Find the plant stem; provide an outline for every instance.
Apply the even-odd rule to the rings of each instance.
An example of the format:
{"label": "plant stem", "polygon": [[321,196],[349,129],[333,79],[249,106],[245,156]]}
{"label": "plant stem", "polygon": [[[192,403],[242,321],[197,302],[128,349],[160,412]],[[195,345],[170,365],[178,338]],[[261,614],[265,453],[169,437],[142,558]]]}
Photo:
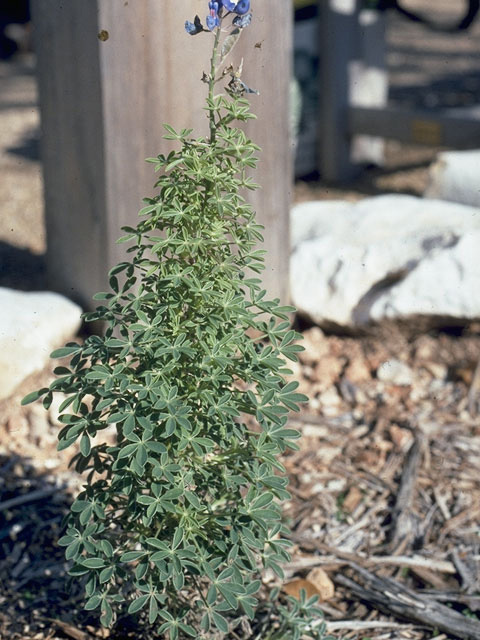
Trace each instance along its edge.
{"label": "plant stem", "polygon": [[220,40],[221,31],[221,27],[217,27],[216,30],[214,43],[211,60],[211,64],[209,80],[209,91],[208,98],[210,110],[209,109],[210,132],[210,143],[215,142],[216,131],[215,114],[213,106],[215,79],[217,64],[218,48]]}

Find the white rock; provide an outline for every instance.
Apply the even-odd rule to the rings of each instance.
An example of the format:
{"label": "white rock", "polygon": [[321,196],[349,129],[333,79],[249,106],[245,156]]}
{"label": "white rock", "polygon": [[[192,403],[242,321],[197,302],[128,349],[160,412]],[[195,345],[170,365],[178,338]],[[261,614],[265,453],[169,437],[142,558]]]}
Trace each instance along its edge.
{"label": "white rock", "polygon": [[413,372],[407,364],[395,359],[390,359],[379,366],[377,370],[377,378],[383,382],[390,383],[401,386],[408,386],[412,384],[413,380]]}
{"label": "white rock", "polygon": [[480,230],[465,234],[454,246],[445,248],[439,252],[434,252],[427,256],[399,283],[393,286],[370,307],[370,318],[375,319],[406,317],[416,315],[460,318],[473,320],[480,317]]}
{"label": "white rock", "polygon": [[[293,209],[291,215],[290,242],[292,250],[296,249],[300,243],[310,239],[327,235],[331,230],[331,220],[326,216],[319,216],[319,202],[315,201],[302,203]],[[343,222],[345,232],[348,227],[347,215],[351,210],[353,204],[343,201],[328,201],[330,216],[335,219],[338,226],[338,233],[342,233],[343,229],[339,227]]]}
{"label": "white rock", "polygon": [[0,288],[0,399],[8,397],[13,391],[28,375],[43,368],[48,360],[52,350],[62,345],[75,334],[80,325],[81,308],[58,294],[45,292],[27,293]]}
{"label": "white rock", "polygon": [[366,199],[356,203],[323,201],[300,204],[292,210],[291,221],[293,252],[291,259],[291,289],[293,301],[301,313],[321,325],[359,326],[386,318],[404,318],[416,314],[450,316],[456,318],[480,318],[480,296],[472,294],[472,283],[477,283],[478,265],[474,257],[474,248],[480,229],[480,209],[457,204],[402,195],[389,195]]}
{"label": "white rock", "polygon": [[461,203],[473,206],[480,207],[480,176],[479,172],[480,162],[480,149],[471,151],[451,151],[438,154],[436,162],[431,167],[429,173],[429,183],[425,192],[426,197],[439,199]]}

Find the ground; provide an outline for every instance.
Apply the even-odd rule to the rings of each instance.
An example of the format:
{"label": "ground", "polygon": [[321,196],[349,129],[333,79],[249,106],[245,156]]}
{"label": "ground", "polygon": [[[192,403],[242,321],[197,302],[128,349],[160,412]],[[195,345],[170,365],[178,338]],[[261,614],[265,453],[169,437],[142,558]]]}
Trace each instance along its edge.
{"label": "ground", "polygon": [[[474,372],[480,353],[480,324],[419,334],[392,325],[374,329],[365,336],[349,337],[324,334],[319,328],[303,326],[306,350],[293,372],[310,401],[290,423],[301,430],[300,450],[284,456],[293,498],[284,506],[295,545],[291,564],[286,567],[285,592],[296,594],[301,586],[320,596],[330,631],[339,637],[358,639],[409,638],[420,640],[451,637],[480,638],[480,539],[477,534],[480,517],[480,428]],[[82,481],[68,469],[69,454],[56,452],[57,404],[47,412],[38,406],[18,407],[23,394],[51,380],[50,367],[27,380],[12,397],[0,404],[0,638],[5,640],[114,638],[139,637],[128,620],[110,636],[100,629],[94,617],[81,612],[81,594],[75,584],[65,586],[63,552],[56,545],[63,515]],[[43,221],[41,167],[38,158],[38,114],[31,56],[0,64],[2,91],[0,98],[0,285],[37,290],[45,286],[43,255],[46,241]],[[422,27],[391,17],[389,61],[393,102],[427,107],[469,105],[480,100],[480,21],[472,32],[454,36],[428,33]],[[355,183],[341,189],[311,178],[296,184],[296,200],[335,197],[353,199],[391,191],[421,195],[428,179],[428,166],[439,149],[406,147],[392,141],[387,147],[386,166],[367,170]],[[392,378],[384,364],[398,361],[406,366],[403,380]],[[439,9],[452,15],[451,2],[437,0]],[[428,0],[409,0],[408,5],[428,7]],[[266,574],[265,585],[273,584],[273,576]]]}

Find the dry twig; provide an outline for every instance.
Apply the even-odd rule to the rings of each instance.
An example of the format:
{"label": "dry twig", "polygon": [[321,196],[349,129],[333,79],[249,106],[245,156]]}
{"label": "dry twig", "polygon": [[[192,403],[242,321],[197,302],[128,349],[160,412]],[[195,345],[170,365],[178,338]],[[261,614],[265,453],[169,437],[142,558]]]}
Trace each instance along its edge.
{"label": "dry twig", "polygon": [[363,579],[364,585],[342,575],[335,575],[335,581],[363,600],[389,614],[406,619],[441,630],[463,640],[480,640],[480,622],[467,617],[444,605],[419,593],[407,588],[391,578],[380,577],[361,567],[352,565],[353,570]]}

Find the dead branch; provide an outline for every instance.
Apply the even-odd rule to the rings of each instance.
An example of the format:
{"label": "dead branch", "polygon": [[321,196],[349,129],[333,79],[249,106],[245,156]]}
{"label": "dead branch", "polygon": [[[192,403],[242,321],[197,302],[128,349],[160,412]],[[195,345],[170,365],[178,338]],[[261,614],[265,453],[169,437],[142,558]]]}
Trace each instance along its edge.
{"label": "dead branch", "polygon": [[399,630],[408,630],[412,628],[412,625],[385,621],[371,621],[343,620],[341,621],[327,622],[326,625],[328,633],[339,631],[362,631],[378,629]]}
{"label": "dead branch", "polygon": [[421,460],[422,441],[418,435],[414,441],[409,451],[406,463],[403,471],[395,505],[392,515],[392,522],[391,545],[392,552],[400,553],[406,550],[410,543],[415,533],[415,523],[411,509],[414,496],[416,483]]}
{"label": "dead branch", "polygon": [[468,410],[471,417],[475,417],[478,414],[480,402],[480,357],[475,369],[472,380],[469,390],[468,395]]}
{"label": "dead branch", "polygon": [[462,580],[463,591],[468,595],[472,595],[479,589],[480,579],[477,563],[472,561],[471,565],[466,563],[457,549],[453,549],[452,554],[452,558],[455,566]]}
{"label": "dead branch", "polygon": [[443,631],[463,640],[480,640],[480,622],[469,618],[434,600],[422,594],[412,591],[391,578],[380,577],[357,565],[351,565],[355,572],[359,574],[364,583],[363,585],[343,575],[338,574],[334,577],[335,581],[353,593],[360,599],[367,602],[390,615],[413,621]]}

